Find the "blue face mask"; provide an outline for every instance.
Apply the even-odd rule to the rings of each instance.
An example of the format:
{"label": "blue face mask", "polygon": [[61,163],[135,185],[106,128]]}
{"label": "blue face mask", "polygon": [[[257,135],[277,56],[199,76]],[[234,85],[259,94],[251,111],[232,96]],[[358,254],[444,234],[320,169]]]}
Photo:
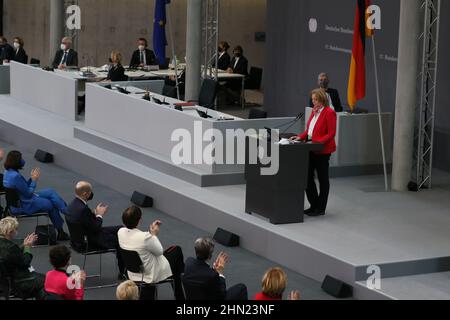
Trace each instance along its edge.
{"label": "blue face mask", "polygon": [[24,159],[22,159],[21,158],[20,163],[21,168],[24,168],[26,163]]}

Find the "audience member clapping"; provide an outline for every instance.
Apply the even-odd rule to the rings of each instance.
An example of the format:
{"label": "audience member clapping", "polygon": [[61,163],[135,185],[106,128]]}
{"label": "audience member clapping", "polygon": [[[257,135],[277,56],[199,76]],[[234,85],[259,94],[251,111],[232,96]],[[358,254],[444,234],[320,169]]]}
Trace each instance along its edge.
{"label": "audience member clapping", "polygon": [[[287,285],[287,276],[285,272],[280,268],[272,268],[267,271],[264,275],[262,281],[262,291],[255,296],[255,300],[283,300],[283,295]],[[300,300],[300,293],[297,291],[292,291],[289,296],[289,300]]]}

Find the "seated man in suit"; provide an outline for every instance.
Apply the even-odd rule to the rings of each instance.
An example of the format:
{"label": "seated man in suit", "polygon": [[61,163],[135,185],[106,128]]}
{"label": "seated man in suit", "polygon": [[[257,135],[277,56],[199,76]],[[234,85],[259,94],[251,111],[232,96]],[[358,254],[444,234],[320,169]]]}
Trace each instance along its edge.
{"label": "seated man in suit", "polygon": [[14,45],[14,54],[11,60],[17,62],[24,64],[27,64],[28,62],[28,57],[25,50],[24,49],[24,42],[22,38],[18,37],[17,36],[14,40],[13,47]]}
{"label": "seated man in suit", "polygon": [[[78,182],[75,188],[76,197],[67,208],[66,213],[66,219],[69,224],[73,224],[80,225],[85,236],[87,237],[89,245],[89,250],[118,249],[119,246],[117,233],[122,226],[103,227],[103,220],[108,211],[108,207],[100,203],[93,212],[88,206],[88,201],[92,200],[94,195],[91,184],[83,181],[82,182]],[[121,257],[119,253],[117,253],[117,257],[120,275],[124,274],[124,269]],[[84,243],[74,243],[77,239],[72,239],[72,246],[78,250],[84,250]]]}
{"label": "seated man in suit", "polygon": [[[230,48],[229,44],[225,41],[220,41],[218,47],[218,69],[222,70],[226,70],[229,68],[231,59],[230,55],[228,53],[228,49]],[[215,63],[213,63],[213,66],[215,66]]]}
{"label": "seated man in suit", "polygon": [[144,67],[150,65],[157,65],[156,57],[153,51],[147,48],[148,47],[148,43],[146,39],[144,38],[139,38],[138,41],[138,50],[134,51],[131,60],[130,64],[130,68]]}
{"label": "seated man in suit", "polygon": [[56,52],[55,57],[52,64],[53,68],[64,69],[67,67],[74,66],[78,66],[78,56],[77,52],[72,49],[71,50],[72,43],[72,39],[69,37],[64,37],[62,40],[61,49]]}
{"label": "seated man in suit", "polygon": [[[240,74],[246,76],[248,75],[248,60],[244,57],[243,53],[244,53],[242,46],[236,46],[233,51],[233,57],[227,70],[228,73]],[[240,104],[240,101],[242,93],[242,79],[229,79],[226,84],[227,104]]]}
{"label": "seated man in suit", "polygon": [[9,45],[7,40],[5,37],[1,36],[0,37],[0,64],[7,63],[8,63],[12,60],[14,53],[14,49]]}
{"label": "seated man in suit", "polygon": [[[214,243],[212,239],[206,238],[199,238],[195,243],[196,258],[187,258],[185,265],[185,272],[182,280],[185,287],[187,299],[210,300],[248,300],[247,287],[243,284],[239,284],[232,287],[227,290],[225,276],[223,275],[225,266],[229,259],[226,253],[221,252],[215,261],[212,267],[208,264],[212,257],[214,249]],[[190,288],[195,286],[196,292],[195,296],[190,296]]]}
{"label": "seated man in suit", "polygon": [[[332,88],[329,88],[329,78],[327,74],[325,73],[321,73],[318,77],[318,82],[319,88],[323,89],[326,93],[328,97],[329,101],[329,106],[337,112],[343,112],[343,106],[342,106],[339,94],[337,90]],[[311,99],[310,98],[309,104],[311,108],[313,107],[313,103]]]}

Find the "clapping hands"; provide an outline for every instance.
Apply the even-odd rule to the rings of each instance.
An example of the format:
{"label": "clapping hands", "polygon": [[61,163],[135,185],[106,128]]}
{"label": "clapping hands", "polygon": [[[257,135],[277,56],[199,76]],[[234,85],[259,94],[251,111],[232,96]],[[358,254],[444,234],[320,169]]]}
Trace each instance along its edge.
{"label": "clapping hands", "polygon": [[36,241],[37,241],[38,237],[35,233],[33,233],[29,235],[24,239],[23,246],[26,248],[31,248]]}
{"label": "clapping hands", "polygon": [[213,265],[213,267],[219,274],[223,274],[225,266],[229,261],[230,260],[228,254],[224,253],[226,252],[221,252],[216,259],[216,260]]}

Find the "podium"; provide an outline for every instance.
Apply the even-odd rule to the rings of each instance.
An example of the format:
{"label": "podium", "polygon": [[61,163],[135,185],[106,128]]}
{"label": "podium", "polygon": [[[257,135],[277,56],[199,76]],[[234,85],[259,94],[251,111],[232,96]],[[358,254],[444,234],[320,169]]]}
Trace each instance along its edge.
{"label": "podium", "polygon": [[[245,178],[247,183],[246,188],[246,213],[250,214],[254,213],[269,219],[272,224],[304,223],[304,199],[308,181],[308,172],[310,153],[314,151],[319,151],[323,148],[323,144],[303,143],[299,143],[287,145],[279,145],[279,169],[277,174],[273,175],[261,175],[261,169],[268,166],[261,165],[259,158],[256,164],[251,164],[249,160],[249,148],[259,144],[261,141],[254,137],[248,137],[246,144],[246,155]],[[259,140],[256,144],[252,142],[250,145],[250,138]],[[269,154],[273,148],[270,144],[268,144]]]}

